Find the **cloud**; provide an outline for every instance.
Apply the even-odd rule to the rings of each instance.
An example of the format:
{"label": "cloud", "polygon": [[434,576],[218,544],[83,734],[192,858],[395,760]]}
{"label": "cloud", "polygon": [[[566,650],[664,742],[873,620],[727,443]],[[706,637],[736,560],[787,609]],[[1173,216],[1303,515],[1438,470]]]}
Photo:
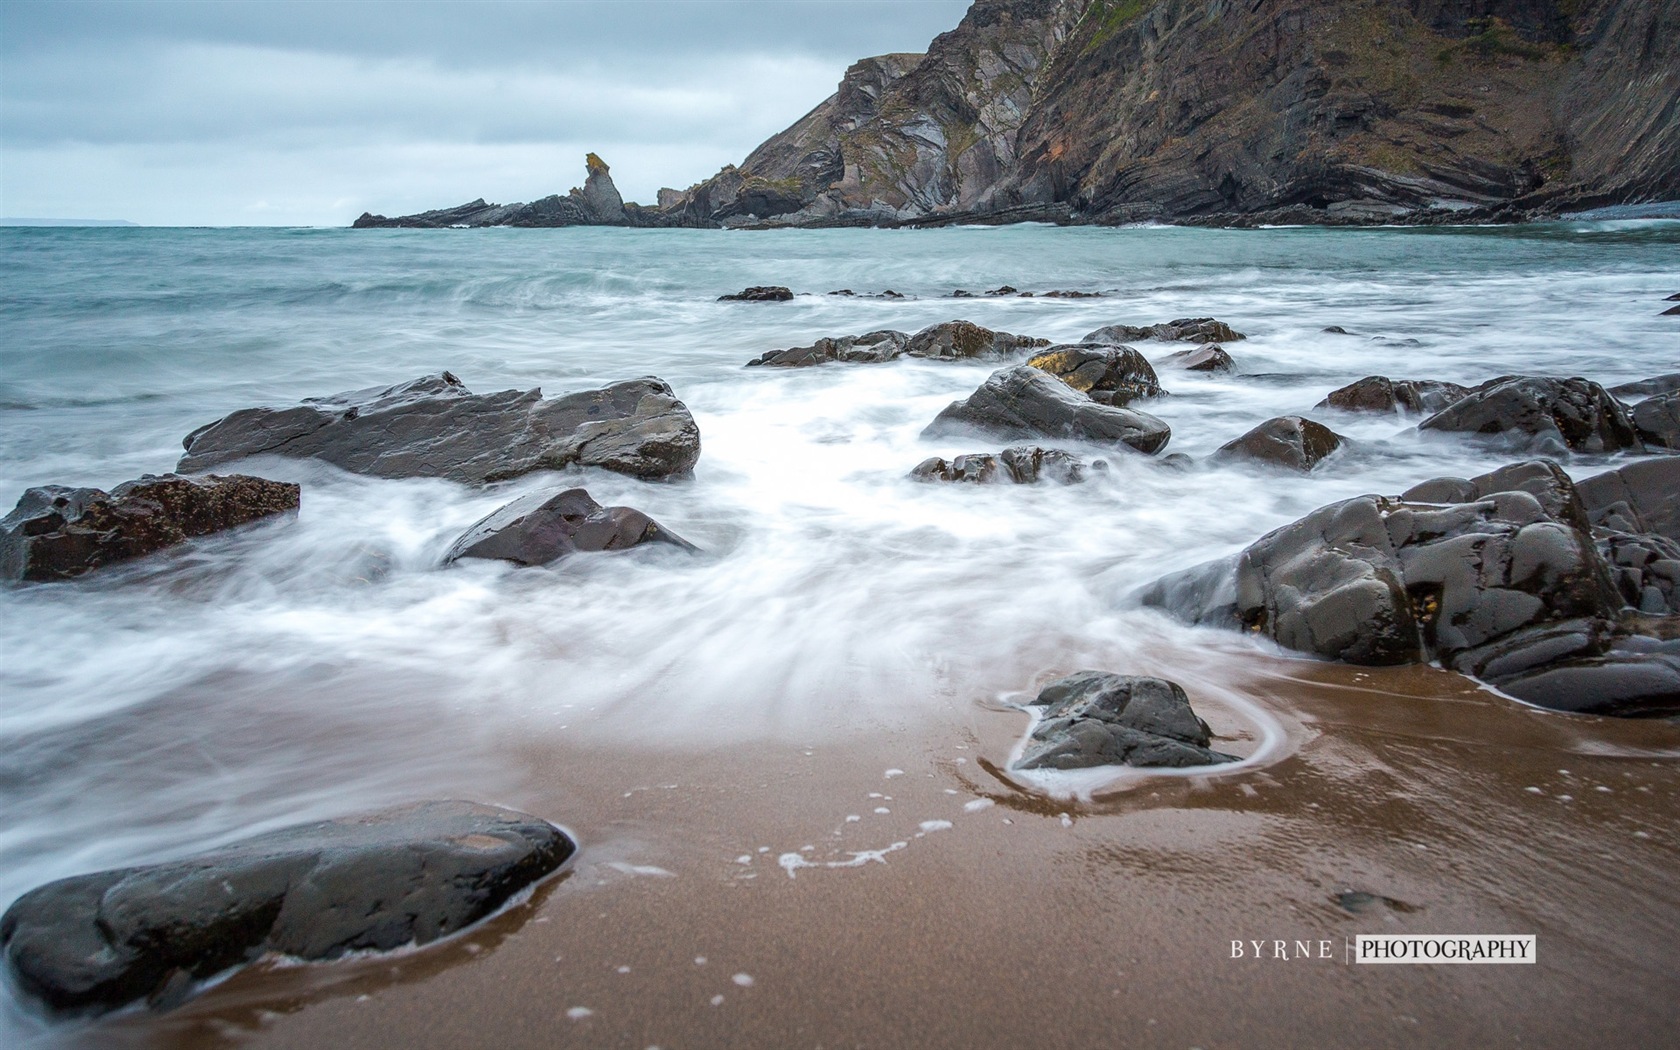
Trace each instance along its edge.
{"label": "cloud", "polygon": [[12,3],[0,8],[0,213],[116,217],[162,223],[345,223],[363,208],[395,214],[472,199],[529,200],[581,182],[584,151],[603,154],[627,198],[651,201],[660,184],[687,185],[740,158],[830,94],[846,64],[867,53],[922,48],[935,30],[956,24],[963,3],[710,2],[321,4]]}

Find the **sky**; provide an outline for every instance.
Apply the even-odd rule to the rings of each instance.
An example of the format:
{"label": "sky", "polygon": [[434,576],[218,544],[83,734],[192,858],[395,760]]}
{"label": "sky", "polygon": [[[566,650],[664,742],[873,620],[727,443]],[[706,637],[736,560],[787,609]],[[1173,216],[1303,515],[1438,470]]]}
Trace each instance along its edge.
{"label": "sky", "polygon": [[391,0],[171,0],[0,0],[0,216],[125,220],[151,225],[346,225],[363,211],[397,215],[484,198],[497,203],[532,200],[582,184],[586,151],[602,155],[625,199],[653,203],[660,186],[685,187],[740,159],[832,94],[846,67],[861,56],[917,50],[959,22],[968,0],[575,0],[395,2]]}

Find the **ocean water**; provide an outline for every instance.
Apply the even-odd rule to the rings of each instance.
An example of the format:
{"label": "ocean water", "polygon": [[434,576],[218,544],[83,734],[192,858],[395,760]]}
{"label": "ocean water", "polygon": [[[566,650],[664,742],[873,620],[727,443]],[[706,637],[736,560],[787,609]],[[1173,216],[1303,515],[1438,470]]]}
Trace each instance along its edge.
{"label": "ocean water", "polygon": [[[1479,229],[1263,230],[976,228],[919,231],[349,230],[0,229],[0,502],[42,483],[104,486],[173,468],[185,433],[234,409],[395,382],[448,368],[475,391],[538,387],[554,395],[645,374],[668,380],[699,421],[703,453],[692,479],[654,484],[594,470],[532,476],[482,490],[439,480],[371,480],[301,461],[255,460],[236,469],[303,483],[302,512],[62,584],[0,589],[0,907],[52,877],[173,856],[288,823],[416,799],[459,796],[518,803],[531,769],[506,755],[558,739],[636,760],[764,742],[827,743],[963,722],[970,708],[1016,701],[1052,676],[1085,667],[1173,677],[1232,746],[1263,764],[1278,745],[1273,714],[1232,684],[1261,642],[1182,626],[1129,601],[1158,575],[1228,553],[1322,504],[1446,474],[1469,476],[1508,461],[1456,436],[1420,436],[1405,419],[1313,411],[1328,391],[1367,374],[1475,383],[1505,373],[1582,375],[1609,385],[1680,368],[1680,318],[1658,316],[1680,284],[1680,221],[1622,221]],[[1173,426],[1170,450],[1199,458],[1272,415],[1311,412],[1353,444],[1306,478],[1235,466],[1165,471],[1144,458],[1061,444],[1112,466],[1086,484],[977,487],[912,483],[906,474],[927,456],[998,450],[1002,443],[920,439],[925,424],[999,366],[911,361],[784,370],[742,367],[763,351],[887,327],[909,331],[954,318],[1064,342],[1111,323],[1145,324],[1188,316],[1218,316],[1249,337],[1229,345],[1240,375],[1161,374],[1170,397],[1141,406]],[[471,522],[519,495],[577,485],[605,504],[631,504],[702,548],[574,557],[547,569],[436,563]],[[720,303],[716,297],[752,284],[784,284],[803,294],[790,303]],[[1002,286],[1103,292],[1093,299],[947,297]],[[1580,456],[1565,467],[1587,477],[1615,460]],[[904,299],[828,296],[840,289],[902,292]],[[1182,345],[1139,343],[1157,361]],[[0,1025],[32,1024],[13,1007]]]}

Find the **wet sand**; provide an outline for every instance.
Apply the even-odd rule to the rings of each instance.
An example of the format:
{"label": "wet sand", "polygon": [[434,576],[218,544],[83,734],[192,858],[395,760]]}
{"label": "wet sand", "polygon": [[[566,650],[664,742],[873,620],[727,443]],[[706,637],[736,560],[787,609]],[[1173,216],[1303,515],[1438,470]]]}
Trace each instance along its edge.
{"label": "wet sand", "polygon": [[[1680,933],[1676,838],[1680,728],[1669,722],[1576,718],[1526,708],[1434,668],[1360,669],[1271,656],[1221,638],[1203,656],[1228,670],[1227,686],[1267,710],[1284,728],[1284,742],[1261,764],[1207,776],[1137,776],[1080,803],[1024,790],[1000,771],[1027,724],[1020,711],[954,696],[941,718],[854,732],[818,745],[774,744],[681,751],[506,741],[504,759],[521,791],[498,799],[565,824],[583,844],[573,864],[524,903],[455,940],[405,955],[310,966],[254,965],[166,1016],[136,1015],[51,1035],[50,1044],[129,1047],[932,1047],[1671,1046]],[[1344,962],[1344,945],[1359,933],[1536,933],[1536,966],[1357,966]],[[1232,940],[1331,941],[1332,959],[1230,959]],[[1230,750],[1252,752],[1258,739],[1245,717],[1189,688],[1192,700]]]}

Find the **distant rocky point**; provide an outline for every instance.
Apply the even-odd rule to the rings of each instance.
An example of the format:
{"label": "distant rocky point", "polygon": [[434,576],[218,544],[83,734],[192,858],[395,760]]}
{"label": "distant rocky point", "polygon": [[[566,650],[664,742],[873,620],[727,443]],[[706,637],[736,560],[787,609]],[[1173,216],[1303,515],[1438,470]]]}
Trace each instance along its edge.
{"label": "distant rocky point", "polygon": [[363,214],[355,227],[546,226],[887,226],[1034,221],[1089,225],[1155,221],[1216,225],[1504,222],[1680,199],[1680,0],[1269,0],[1264,4],[1198,0],[977,0],[956,28],[933,39],[926,53],[864,58],[848,69],[835,94],[735,165],[685,190],[662,189],[653,208],[622,201],[601,159],[590,153],[585,186],[526,204],[471,204],[395,218]]}

